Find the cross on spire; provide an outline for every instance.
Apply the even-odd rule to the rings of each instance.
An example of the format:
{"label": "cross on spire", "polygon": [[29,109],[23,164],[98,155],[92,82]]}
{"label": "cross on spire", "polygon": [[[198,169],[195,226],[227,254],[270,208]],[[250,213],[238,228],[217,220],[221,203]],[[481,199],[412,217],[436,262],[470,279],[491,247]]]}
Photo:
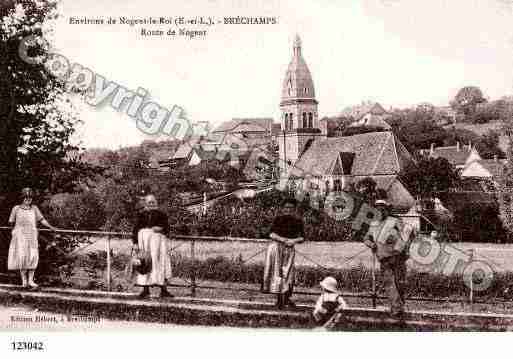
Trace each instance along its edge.
{"label": "cross on spire", "polygon": [[293,47],[294,47],[294,49],[293,51],[295,56],[300,56],[301,54],[301,40],[298,34],[296,34]]}

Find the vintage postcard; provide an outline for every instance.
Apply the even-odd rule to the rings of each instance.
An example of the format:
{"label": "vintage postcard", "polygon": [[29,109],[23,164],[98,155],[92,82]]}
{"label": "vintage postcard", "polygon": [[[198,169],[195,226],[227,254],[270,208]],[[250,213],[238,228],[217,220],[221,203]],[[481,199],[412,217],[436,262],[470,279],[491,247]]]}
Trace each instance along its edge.
{"label": "vintage postcard", "polygon": [[[168,1],[162,0],[1,0],[0,11],[0,330],[9,332],[38,331],[154,330],[221,327],[249,331],[267,330],[371,332],[510,331],[513,327],[513,136],[513,2],[502,0],[475,1],[359,0],[343,1],[213,0]],[[44,351],[44,342],[12,340],[10,351]]]}

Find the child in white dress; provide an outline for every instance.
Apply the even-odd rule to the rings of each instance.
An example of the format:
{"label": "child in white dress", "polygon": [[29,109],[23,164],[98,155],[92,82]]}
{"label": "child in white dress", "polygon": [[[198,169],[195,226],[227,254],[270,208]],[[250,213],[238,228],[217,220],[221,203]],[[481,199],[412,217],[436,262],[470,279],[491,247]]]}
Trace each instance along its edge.
{"label": "child in white dress", "polygon": [[316,303],[313,313],[314,320],[321,326],[325,326],[335,314],[347,308],[347,304],[343,298],[341,293],[338,289],[338,284],[336,279],[332,277],[326,277],[320,283],[322,290],[322,292]]}

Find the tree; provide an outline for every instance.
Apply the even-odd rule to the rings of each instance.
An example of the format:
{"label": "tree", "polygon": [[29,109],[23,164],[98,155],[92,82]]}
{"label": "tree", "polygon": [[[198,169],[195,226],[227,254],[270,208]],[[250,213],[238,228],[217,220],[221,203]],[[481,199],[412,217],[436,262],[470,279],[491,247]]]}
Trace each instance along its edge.
{"label": "tree", "polygon": [[362,198],[366,202],[373,205],[376,199],[377,195],[377,183],[370,177],[366,177],[358,181],[355,185],[355,190]]}
{"label": "tree", "polygon": [[447,136],[447,130],[435,124],[433,117],[427,113],[420,111],[405,110],[393,112],[388,122],[392,127],[393,132],[409,151],[411,153],[417,152],[421,149],[430,148],[431,144],[435,144],[437,147],[443,145],[444,140]]}
{"label": "tree", "polygon": [[84,191],[84,192],[72,194],[66,193],[59,194],[52,196],[47,206],[46,214],[49,220],[52,224],[60,228],[64,228],[76,230],[99,230],[104,225],[105,217],[103,205],[100,201],[99,197],[92,191]]}
{"label": "tree", "polygon": [[491,159],[495,157],[500,158],[505,158],[505,154],[499,146],[499,137],[500,133],[495,130],[490,130],[483,135],[479,137],[475,143],[475,147],[482,158],[487,159]]}
{"label": "tree", "polygon": [[[7,200],[4,207],[10,207],[21,186],[28,186],[47,192],[61,172],[71,166],[66,159],[66,153],[77,148],[70,143],[78,120],[73,110],[73,106],[65,92],[64,84],[47,71],[43,63],[30,64],[22,60],[19,55],[20,44],[26,36],[43,36],[43,24],[56,17],[56,1],[50,0],[33,1],[7,0],[0,3],[0,15],[2,19],[0,30],[0,118],[0,193],[6,194]],[[29,48],[30,56],[46,56],[48,51],[42,43],[34,42]]]}
{"label": "tree", "polygon": [[[66,155],[78,149],[70,142],[76,126],[79,121],[73,105],[65,91],[65,84],[48,71],[42,62],[33,64],[26,62],[20,58],[19,51],[22,40],[28,47],[28,56],[44,59],[49,53],[43,41],[35,41],[24,42],[29,35],[41,39],[47,29],[51,29],[50,21],[57,17],[56,0],[2,0],[0,4],[0,170],[0,194],[2,201],[0,212],[0,221],[6,224],[8,212],[19,199],[19,191],[21,187],[32,186],[38,195],[74,188],[76,180],[82,176],[82,171],[76,168],[77,161],[69,160]],[[80,239],[55,236],[42,232],[40,236],[40,264],[38,268],[39,275],[59,275],[71,267],[73,260],[62,253],[68,253],[78,246]],[[5,269],[9,241],[0,241],[0,268]]]}
{"label": "tree", "polygon": [[504,123],[504,134],[507,136],[508,140],[507,160],[501,177],[499,183],[498,199],[499,205],[500,216],[502,223],[508,234],[510,239],[513,238],[513,118],[512,120],[513,111],[512,106],[508,106],[508,112],[510,115]]}
{"label": "tree", "polygon": [[467,116],[473,115],[475,113],[477,105],[486,101],[482,92],[478,87],[472,86],[467,86],[460,89],[454,99],[451,103],[451,106],[457,111]]}
{"label": "tree", "polygon": [[433,158],[423,157],[415,164],[409,164],[406,168],[402,179],[408,188],[412,190],[414,195],[429,199],[433,198],[437,193],[446,191],[455,185],[459,178],[457,171],[454,168],[445,158]]}
{"label": "tree", "polygon": [[418,104],[416,107],[416,112],[432,118],[434,116],[435,112],[435,107],[433,104],[426,102],[425,102]]}

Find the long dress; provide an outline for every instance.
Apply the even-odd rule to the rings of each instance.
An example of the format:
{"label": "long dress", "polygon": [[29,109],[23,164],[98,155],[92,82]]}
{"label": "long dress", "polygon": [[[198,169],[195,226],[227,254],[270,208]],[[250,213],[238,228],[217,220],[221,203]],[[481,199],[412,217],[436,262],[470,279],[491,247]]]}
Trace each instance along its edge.
{"label": "long dress", "polygon": [[[139,246],[139,250],[149,252],[152,260],[152,269],[150,273],[144,275],[138,274],[136,280],[136,285],[143,286],[164,286],[172,276],[171,260],[169,252],[170,246],[169,240],[167,236],[169,228],[166,214],[159,210],[147,210],[141,212],[138,217],[133,232],[133,242]],[[151,229],[156,226],[163,228],[163,233],[158,233]]]}
{"label": "long dress", "polygon": [[[264,271],[263,288],[263,293],[290,293],[293,289],[295,273],[294,263],[295,257],[295,248],[286,245],[280,242],[275,241],[268,246]],[[270,231],[282,237],[293,239],[293,238],[304,237],[304,226],[301,220],[293,216],[287,215],[276,217]]]}
{"label": "long dress", "polygon": [[38,236],[37,223],[44,219],[37,206],[32,206],[28,209],[20,206],[16,206],[12,209],[8,223],[14,223],[15,227],[12,231],[12,238],[9,249],[8,258],[8,270],[36,270],[39,260]]}

